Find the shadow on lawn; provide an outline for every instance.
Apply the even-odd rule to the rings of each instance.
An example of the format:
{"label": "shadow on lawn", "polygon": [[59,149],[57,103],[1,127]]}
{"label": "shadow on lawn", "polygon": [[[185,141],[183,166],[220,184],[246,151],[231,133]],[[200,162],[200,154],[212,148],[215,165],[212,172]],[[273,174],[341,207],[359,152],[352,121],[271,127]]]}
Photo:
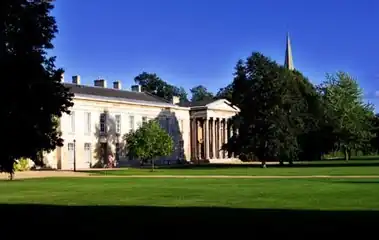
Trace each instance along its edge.
{"label": "shadow on lawn", "polygon": [[[287,164],[283,165],[277,164],[267,165],[267,168],[303,168],[326,167],[370,167],[379,166],[379,161],[372,161],[374,160],[366,161],[360,161],[362,162],[356,161],[352,162],[338,161],[333,161],[329,162],[325,161],[301,162],[296,162],[292,165]],[[189,164],[187,165],[174,165],[164,166],[166,165],[157,166],[157,168],[162,169],[210,169],[231,168],[244,168],[242,167],[251,168],[261,168],[261,164],[198,164],[200,165],[194,164]]]}
{"label": "shadow on lawn", "polygon": [[[194,207],[176,207],[99,206],[68,206],[46,205],[29,205],[1,204],[0,209],[1,213],[8,220],[2,224],[2,228],[10,227],[18,222],[27,220],[27,225],[31,227],[36,226],[59,228],[55,231],[85,232],[92,233],[95,228],[99,232],[107,232],[107,226],[111,225],[113,235],[126,228],[132,230],[131,225],[145,227],[153,225],[158,226],[163,226],[158,234],[167,233],[172,229],[183,233],[183,230],[187,229],[185,235],[197,233],[211,232],[216,235],[226,230],[218,227],[228,225],[228,230],[240,229],[236,232],[248,232],[256,234],[255,229],[259,231],[280,232],[296,233],[311,232],[315,233],[326,232],[344,232],[354,230],[359,230],[365,233],[372,229],[369,224],[374,224],[379,218],[379,211],[314,211],[258,209],[245,209]],[[149,228],[143,232],[149,232]]]}

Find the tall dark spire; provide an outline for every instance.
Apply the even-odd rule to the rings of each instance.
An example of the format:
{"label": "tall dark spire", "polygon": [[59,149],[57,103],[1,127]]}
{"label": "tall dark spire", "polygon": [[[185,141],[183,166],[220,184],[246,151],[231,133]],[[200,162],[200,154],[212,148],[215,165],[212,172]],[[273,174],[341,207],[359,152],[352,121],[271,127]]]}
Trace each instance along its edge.
{"label": "tall dark spire", "polygon": [[286,43],[286,47],[285,60],[284,66],[290,70],[294,70],[294,67],[292,53],[291,43],[290,40],[289,33],[287,33]]}

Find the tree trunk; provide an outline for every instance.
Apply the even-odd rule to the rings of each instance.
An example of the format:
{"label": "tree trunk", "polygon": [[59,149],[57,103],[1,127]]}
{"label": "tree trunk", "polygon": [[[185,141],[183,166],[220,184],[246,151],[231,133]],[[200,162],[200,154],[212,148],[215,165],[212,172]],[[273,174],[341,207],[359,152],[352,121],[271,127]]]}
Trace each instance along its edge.
{"label": "tree trunk", "polygon": [[151,163],[152,161],[152,172],[154,172],[154,162],[155,162],[152,158]]}
{"label": "tree trunk", "polygon": [[345,157],[345,161],[349,161],[349,152],[347,148],[346,147],[344,153]]}
{"label": "tree trunk", "polygon": [[266,161],[262,161],[261,164],[262,162],[262,168],[266,168]]}
{"label": "tree trunk", "polygon": [[14,172],[10,172],[12,173],[9,173],[9,180],[13,180],[14,178]]}

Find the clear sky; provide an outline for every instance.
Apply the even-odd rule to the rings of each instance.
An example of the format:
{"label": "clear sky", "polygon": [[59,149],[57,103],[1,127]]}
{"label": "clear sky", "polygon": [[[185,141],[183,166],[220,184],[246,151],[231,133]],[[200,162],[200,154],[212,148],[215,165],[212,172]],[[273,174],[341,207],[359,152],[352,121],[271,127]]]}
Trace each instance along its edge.
{"label": "clear sky", "polygon": [[124,88],[129,88],[134,83],[133,78],[143,71],[156,73],[163,79],[172,84],[183,87],[187,90],[196,85],[202,84],[214,92],[231,82],[235,64],[241,58],[245,58],[254,51],[258,51],[282,64],[284,60],[286,32],[290,33],[295,67],[315,83],[321,82],[327,72],[332,73],[339,70],[347,71],[357,78],[367,97],[379,107],[379,94],[375,94],[379,87],[379,0],[211,0],[56,0],[56,7],[53,13],[56,18],[60,32],[55,40],[55,49],[52,53],[57,56],[57,66],[65,69],[65,81],[71,81],[71,75],[81,75],[82,83],[92,85],[94,80],[101,77],[107,80],[109,85],[115,80],[121,80]]}

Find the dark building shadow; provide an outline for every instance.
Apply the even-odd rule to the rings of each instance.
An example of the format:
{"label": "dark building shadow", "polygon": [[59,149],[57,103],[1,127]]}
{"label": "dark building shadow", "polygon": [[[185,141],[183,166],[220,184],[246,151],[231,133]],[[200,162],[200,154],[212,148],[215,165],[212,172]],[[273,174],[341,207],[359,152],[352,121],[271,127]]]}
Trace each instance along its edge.
{"label": "dark building shadow", "polygon": [[184,150],[184,140],[182,131],[185,124],[185,122],[180,123],[175,113],[169,109],[163,109],[158,115],[155,120],[157,120],[162,128],[166,130],[171,137],[174,144],[173,152],[171,156],[161,158],[159,161],[161,165],[182,164],[186,163],[187,157]]}
{"label": "dark building shadow", "polygon": [[[258,232],[265,233],[266,237],[274,233],[286,233],[292,235],[307,233],[317,234],[333,232],[343,234],[357,231],[361,233],[360,237],[376,230],[374,227],[379,216],[379,211],[333,211],[266,209],[243,209],[212,207],[157,207],[135,206],[68,206],[28,204],[23,205],[13,204],[0,204],[0,211],[5,218],[2,224],[2,229],[8,229],[21,221],[25,222],[25,226],[33,228],[37,231],[48,229],[53,233],[64,234],[81,232],[89,234],[103,235],[126,234],[123,229],[128,232],[134,230],[131,226],[143,227],[144,231],[138,232],[141,236],[148,234],[170,236],[177,232],[181,237],[201,234],[222,235],[227,231],[234,232],[234,238],[248,237],[253,238]],[[148,226],[157,226],[157,231],[151,232],[152,228],[145,228]]]}
{"label": "dark building shadow", "polygon": [[169,156],[160,158],[156,161],[158,165],[181,165],[186,163],[187,156],[185,155],[184,144],[184,140],[182,130],[184,126],[184,122],[180,123],[175,113],[169,109],[163,109],[158,115],[155,119],[160,125],[171,137],[173,141],[173,153]]}
{"label": "dark building shadow", "polygon": [[[173,141],[173,150],[172,154],[168,156],[164,156],[154,159],[154,164],[159,167],[160,166],[172,166],[183,165],[186,161],[186,157],[184,149],[184,141],[181,129],[180,123],[174,112],[169,109],[165,109],[160,112],[156,118],[150,120],[157,121],[161,128],[165,130],[171,137]],[[150,167],[151,165],[151,161],[146,162],[142,162],[138,159],[135,159],[130,156],[129,155],[125,165],[123,162],[123,166],[132,167],[139,167],[137,168]],[[122,152],[128,153],[127,134],[124,134],[123,139]],[[145,121],[149,121],[148,119]]]}
{"label": "dark building shadow", "polygon": [[[108,155],[112,154],[115,158],[123,156],[123,151],[120,150],[124,148],[124,143],[121,135],[117,134],[116,129],[116,122],[114,116],[110,115],[108,111],[104,110],[104,112],[100,116],[99,122],[95,126],[95,131],[94,135],[96,139],[96,144],[94,148],[94,157],[95,163],[90,167],[95,168],[101,168],[105,166],[108,162]],[[102,123],[102,118],[104,118],[107,120]]]}

